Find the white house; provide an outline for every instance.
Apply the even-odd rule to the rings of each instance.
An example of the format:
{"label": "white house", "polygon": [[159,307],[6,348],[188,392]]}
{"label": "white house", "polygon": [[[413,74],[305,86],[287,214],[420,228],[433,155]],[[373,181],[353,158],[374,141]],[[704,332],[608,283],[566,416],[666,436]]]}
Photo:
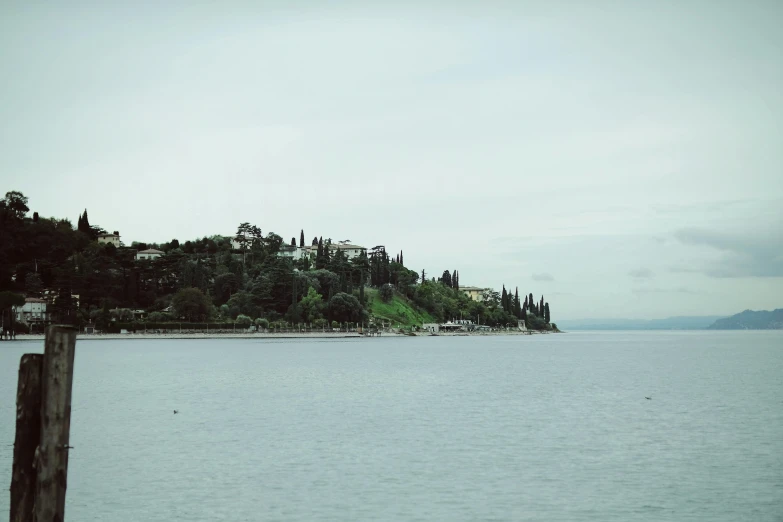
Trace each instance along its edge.
{"label": "white house", "polygon": [[303,247],[288,245],[281,245],[280,250],[278,254],[281,257],[289,258],[293,260],[300,260],[310,255],[310,247]]}
{"label": "white house", "polygon": [[16,321],[27,323],[45,322],[49,321],[49,316],[47,310],[47,303],[45,299],[27,297],[25,300],[25,304],[21,307],[16,308]]}
{"label": "white house", "polygon": [[164,252],[156,249],[148,249],[137,252],[136,256],[136,260],[140,260],[147,259],[152,260],[164,255]]}
{"label": "white house", "polygon": [[489,288],[484,288],[469,286],[460,286],[459,290],[471,299],[475,301],[479,302],[483,300],[483,294],[492,290]]}
{"label": "white house", "polygon": [[348,260],[355,258],[360,256],[362,252],[366,252],[366,248],[358,245],[337,243],[339,244],[331,244],[330,249],[334,250],[338,250],[343,252]]}
{"label": "white house", "polygon": [[103,233],[98,235],[97,240],[98,242],[103,244],[110,243],[117,247],[121,246],[120,236],[118,231],[115,231],[111,234],[107,233]]}

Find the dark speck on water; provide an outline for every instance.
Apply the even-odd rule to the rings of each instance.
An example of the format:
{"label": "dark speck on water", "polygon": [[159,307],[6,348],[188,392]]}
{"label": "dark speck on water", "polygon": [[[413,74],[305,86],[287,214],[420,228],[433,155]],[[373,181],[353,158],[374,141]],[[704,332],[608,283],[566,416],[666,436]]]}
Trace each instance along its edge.
{"label": "dark speck on water", "polygon": [[[102,341],[77,343],[70,443],[80,449],[69,454],[66,518],[82,522],[139,521],[423,521],[736,522],[780,522],[783,511],[783,378],[783,332],[704,332],[597,332],[534,336],[418,337],[335,340],[287,340],[239,339]],[[0,345],[0,442],[14,441],[16,382],[20,356],[43,346]],[[162,401],[198,412],[171,423],[159,421]],[[0,444],[0,477],[10,477],[13,447]],[[639,408],[637,396],[656,389],[658,408]],[[9,512],[9,495],[0,495],[0,516]]]}

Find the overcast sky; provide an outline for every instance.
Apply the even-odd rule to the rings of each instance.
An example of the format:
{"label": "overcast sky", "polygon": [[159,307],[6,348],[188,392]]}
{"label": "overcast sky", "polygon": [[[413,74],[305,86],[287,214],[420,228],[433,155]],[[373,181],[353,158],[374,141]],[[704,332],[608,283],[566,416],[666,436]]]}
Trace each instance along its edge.
{"label": "overcast sky", "polygon": [[665,1],[642,2],[476,2],[473,9],[454,3],[384,3],[387,7],[312,8],[321,2],[203,3],[198,7],[168,2],[125,3],[127,7],[35,7],[43,2],[0,3],[0,177],[5,190],[22,190],[40,215],[76,218],[86,206],[92,224],[120,231],[124,242],[156,242],[232,233],[243,220],[289,239],[303,228],[308,241],[315,235],[403,252],[408,267],[434,275],[458,268],[462,285],[519,286],[520,292],[546,295],[556,319],[728,314],[783,305],[783,2]]}

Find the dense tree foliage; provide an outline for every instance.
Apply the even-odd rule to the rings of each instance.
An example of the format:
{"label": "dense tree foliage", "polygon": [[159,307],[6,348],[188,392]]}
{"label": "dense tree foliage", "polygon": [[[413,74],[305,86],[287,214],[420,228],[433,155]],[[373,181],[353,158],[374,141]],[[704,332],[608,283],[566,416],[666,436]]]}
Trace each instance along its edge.
{"label": "dense tree foliage", "polygon": [[[389,300],[397,293],[442,321],[463,318],[490,325],[510,325],[534,315],[546,324],[550,321],[549,307],[543,298],[536,304],[531,293],[521,303],[518,291],[488,292],[478,303],[460,291],[458,270],[444,270],[440,282],[428,281],[426,271],[416,272],[405,267],[403,251],[391,257],[381,244],[351,259],[328,238],[314,237],[312,254],[296,261],[277,254],[290,247],[276,233],[263,234],[261,228],[249,222],[240,223],[234,236],[212,236],[182,241],[174,239],[166,243],[138,242],[130,247],[99,243],[96,239],[104,229],[90,222],[86,208],[79,216],[76,228],[67,219],[29,217],[28,199],[21,192],[10,191],[0,203],[0,293],[46,298],[56,320],[77,324],[92,322],[100,328],[121,316],[132,322],[135,310],[146,311],[157,323],[169,320],[203,321],[208,320],[237,321],[239,317],[262,318],[269,323],[282,321],[324,324],[328,321],[360,322],[369,320],[364,286],[379,288],[381,300]],[[154,259],[136,260],[136,250],[158,249],[166,254]],[[299,247],[304,247],[304,231],[300,230]],[[291,246],[296,248],[296,239],[292,237]]]}

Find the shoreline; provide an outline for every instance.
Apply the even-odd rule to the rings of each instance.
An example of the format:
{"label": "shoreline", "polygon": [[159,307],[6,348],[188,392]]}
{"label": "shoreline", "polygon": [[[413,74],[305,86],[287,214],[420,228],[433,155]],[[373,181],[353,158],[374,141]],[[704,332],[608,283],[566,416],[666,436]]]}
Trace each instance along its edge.
{"label": "shoreline", "polygon": [[[521,331],[510,331],[506,332],[466,333],[441,333],[434,335],[424,333],[411,335],[397,332],[384,332],[379,336],[362,335],[356,332],[302,332],[280,333],[162,333],[96,334],[77,334],[77,340],[97,341],[104,340],[186,339],[308,339],[350,339],[396,337],[475,337],[490,336],[543,335],[555,332]],[[42,334],[19,334],[14,341],[43,341],[46,337]],[[0,344],[7,342],[7,340],[2,340]]]}

